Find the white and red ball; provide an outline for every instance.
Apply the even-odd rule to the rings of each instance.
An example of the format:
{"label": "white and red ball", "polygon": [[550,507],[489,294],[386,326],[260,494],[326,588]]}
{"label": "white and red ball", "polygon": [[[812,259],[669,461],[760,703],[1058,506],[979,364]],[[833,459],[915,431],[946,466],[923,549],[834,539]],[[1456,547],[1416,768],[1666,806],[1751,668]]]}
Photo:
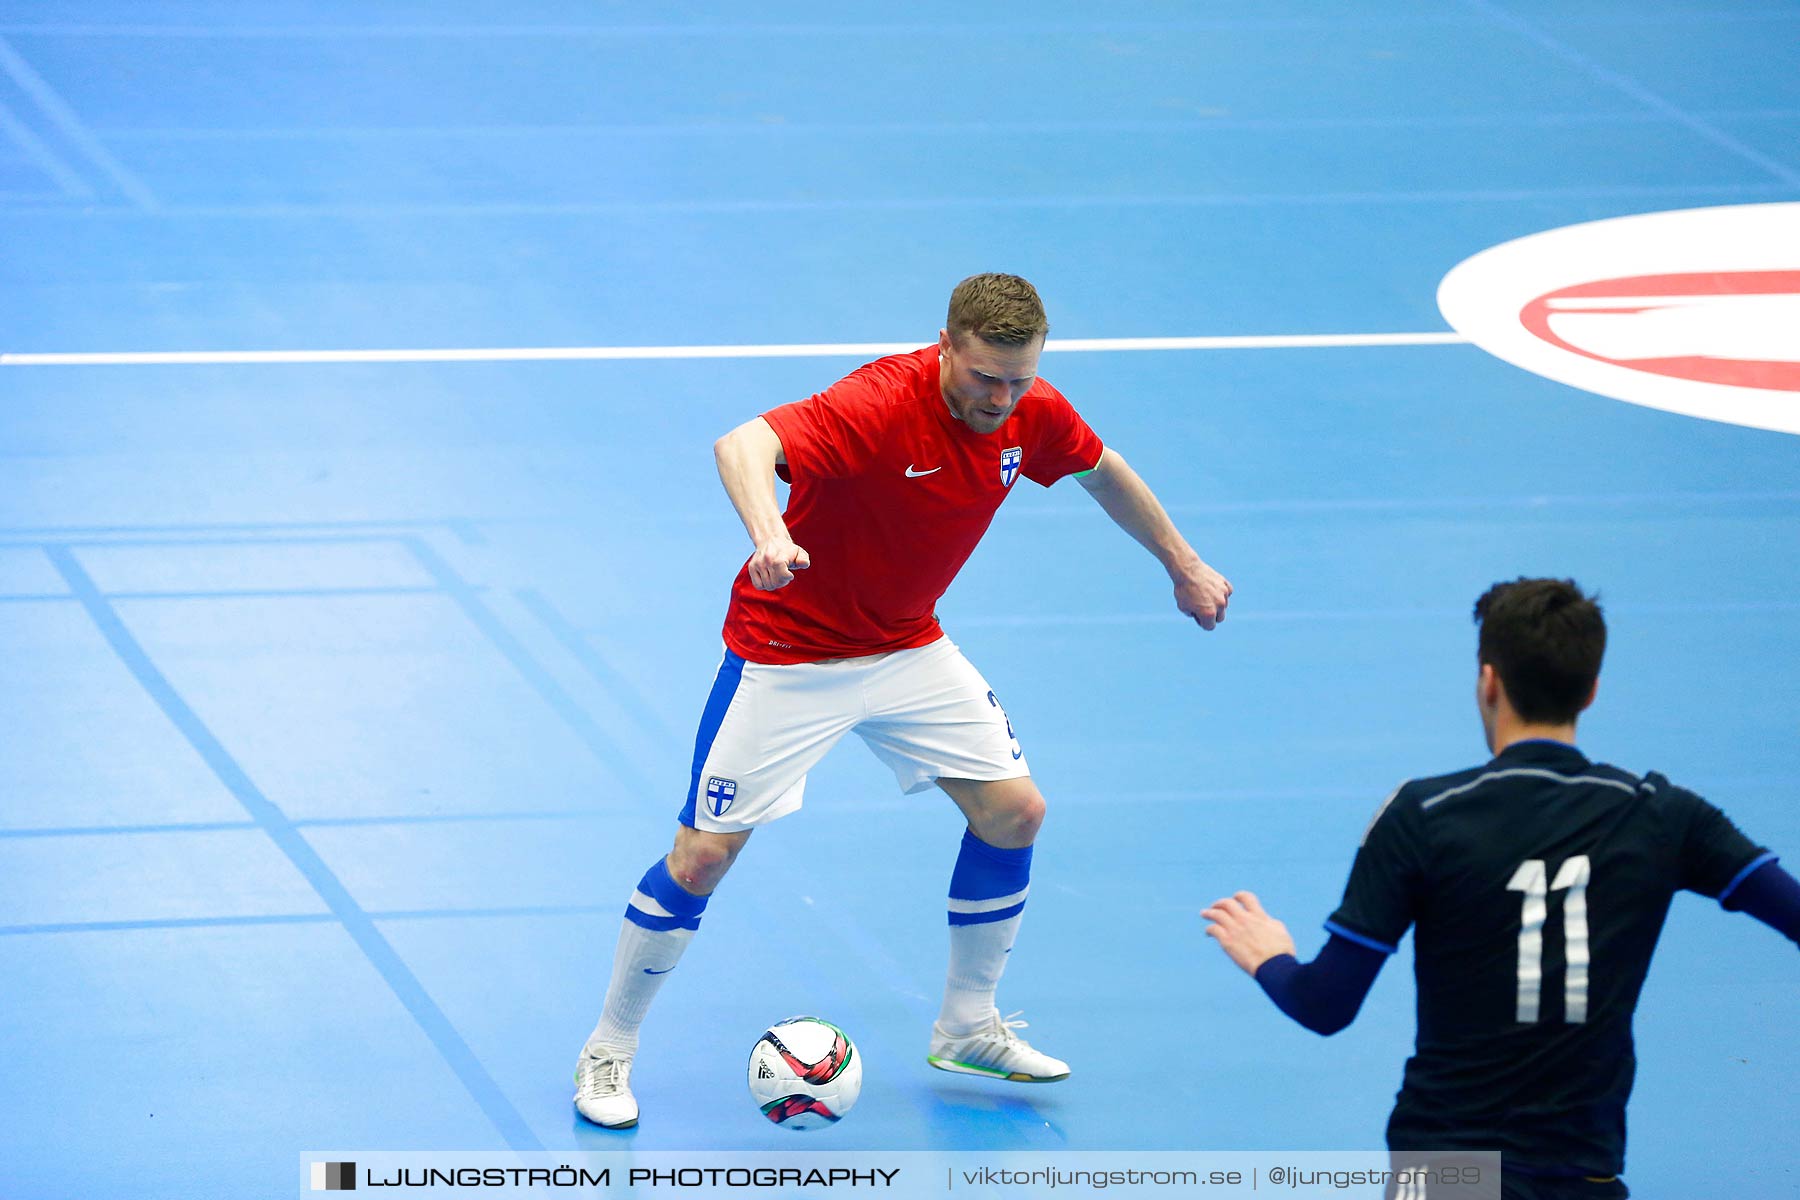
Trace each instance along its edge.
{"label": "white and red ball", "polygon": [[862,1060],[848,1036],[833,1024],[814,1017],[803,1016],[786,1019],[768,1028],[753,1045],[748,1065],[748,1088],[763,1114],[773,1123],[786,1129],[807,1130],[834,1124],[850,1111],[861,1092]]}

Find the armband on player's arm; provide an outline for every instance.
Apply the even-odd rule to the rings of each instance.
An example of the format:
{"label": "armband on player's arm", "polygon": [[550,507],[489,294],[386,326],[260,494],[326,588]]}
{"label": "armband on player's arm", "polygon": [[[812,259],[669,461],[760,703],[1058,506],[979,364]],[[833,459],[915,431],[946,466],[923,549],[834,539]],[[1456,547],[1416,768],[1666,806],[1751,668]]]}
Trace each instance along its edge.
{"label": "armband on player's arm", "polygon": [[1791,940],[1800,945],[1800,881],[1781,867],[1773,855],[1767,855],[1751,864],[1747,870],[1720,898],[1721,906],[1730,911],[1743,911],[1782,933]]}
{"label": "armband on player's arm", "polygon": [[1304,965],[1291,955],[1281,954],[1263,963],[1254,974],[1257,981],[1281,1011],[1311,1031],[1328,1037],[1351,1024],[1389,955],[1334,933],[1313,961]]}

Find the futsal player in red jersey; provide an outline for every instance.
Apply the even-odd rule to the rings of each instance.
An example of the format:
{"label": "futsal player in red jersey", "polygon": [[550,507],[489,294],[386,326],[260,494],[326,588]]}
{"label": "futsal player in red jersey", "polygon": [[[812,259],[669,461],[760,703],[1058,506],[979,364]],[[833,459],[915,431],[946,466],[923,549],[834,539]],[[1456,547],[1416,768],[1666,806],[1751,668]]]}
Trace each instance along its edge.
{"label": "futsal player in red jersey", "polygon": [[[752,419],[714,444],[721,479],[756,548],[735,581],[724,629],[725,654],[698,729],[691,779],[671,852],[645,872],[628,902],[602,1014],[577,1063],[575,1106],[586,1119],[610,1129],[635,1126],[640,1111],[628,1083],[645,1012],[697,929],[709,898],[754,829],[800,808],[807,773],[845,733],[856,731],[910,794],[939,786],[968,820],[949,888],[950,959],[944,1001],[930,1038],[928,1063],[941,1069],[1022,1082],[1066,1079],[1070,1068],[1017,1036],[1024,1022],[1003,1019],[993,999],[1028,893],[1031,849],[1046,809],[999,699],[938,624],[934,609],[1020,475],[1045,487],[1074,474],[1107,514],[1166,567],[1178,609],[1209,631],[1224,618],[1232,588],[1183,539],[1143,480],[1095,435],[1060,392],[1036,376],[1048,322],[1035,288],[1017,276],[988,274],[958,284],[936,345],[870,362],[823,392]],[[776,508],[775,475],[792,484],[786,513]]]}

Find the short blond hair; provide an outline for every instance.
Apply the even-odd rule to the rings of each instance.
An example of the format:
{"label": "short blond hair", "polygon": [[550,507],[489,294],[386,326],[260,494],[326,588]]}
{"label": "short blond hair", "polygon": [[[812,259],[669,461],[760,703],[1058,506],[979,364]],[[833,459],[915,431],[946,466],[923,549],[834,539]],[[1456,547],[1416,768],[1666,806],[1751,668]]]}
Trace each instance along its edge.
{"label": "short blond hair", "polygon": [[971,276],[961,281],[952,292],[945,326],[953,338],[972,333],[988,342],[1021,347],[1045,336],[1048,330],[1048,322],[1040,297],[1031,283],[1017,275],[986,273]]}

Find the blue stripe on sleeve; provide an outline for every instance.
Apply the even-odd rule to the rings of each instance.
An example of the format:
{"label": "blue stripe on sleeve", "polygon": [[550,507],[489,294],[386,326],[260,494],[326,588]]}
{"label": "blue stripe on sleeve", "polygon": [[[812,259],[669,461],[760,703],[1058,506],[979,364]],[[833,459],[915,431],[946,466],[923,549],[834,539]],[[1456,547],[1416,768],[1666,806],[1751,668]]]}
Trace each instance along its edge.
{"label": "blue stripe on sleeve", "polygon": [[1732,894],[1751,874],[1764,865],[1777,859],[1777,855],[1772,852],[1764,852],[1740,870],[1722,890],[1717,900],[1722,906]]}
{"label": "blue stripe on sleeve", "polygon": [[1327,920],[1323,926],[1329,933],[1342,937],[1359,945],[1390,955],[1397,953],[1397,946],[1384,943],[1349,929],[1331,920]]}
{"label": "blue stripe on sleeve", "polygon": [[1725,906],[1728,911],[1741,911],[1768,925],[1800,945],[1800,883],[1774,860],[1773,856],[1756,866],[1736,889]]}

